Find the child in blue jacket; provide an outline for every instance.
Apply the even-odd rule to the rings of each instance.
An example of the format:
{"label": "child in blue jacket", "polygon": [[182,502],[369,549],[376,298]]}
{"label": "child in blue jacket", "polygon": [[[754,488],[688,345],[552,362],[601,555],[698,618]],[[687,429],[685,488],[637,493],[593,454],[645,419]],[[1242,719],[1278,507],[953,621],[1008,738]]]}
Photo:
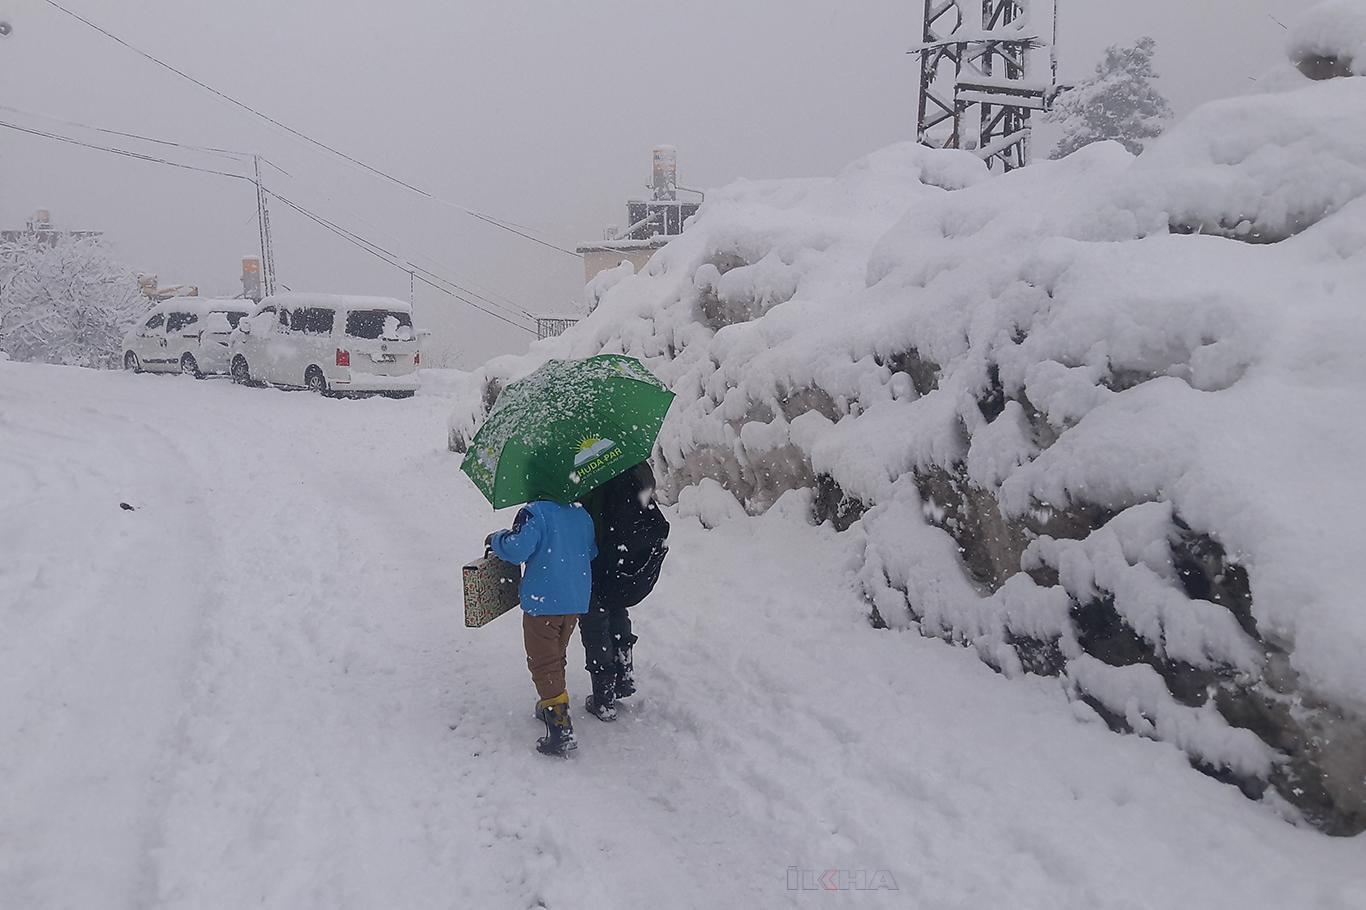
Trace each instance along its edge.
{"label": "child in blue jacket", "polygon": [[538,741],[537,748],[542,754],[564,756],[576,748],[569,711],[569,700],[565,679],[567,646],[580,616],[588,611],[592,582],[591,563],[597,553],[593,520],[580,504],[565,505],[545,499],[529,503],[518,512],[512,529],[497,531],[488,537],[488,547],[504,561],[524,565],[520,596],[527,663],[539,696],[535,714],[546,724],[546,736]]}

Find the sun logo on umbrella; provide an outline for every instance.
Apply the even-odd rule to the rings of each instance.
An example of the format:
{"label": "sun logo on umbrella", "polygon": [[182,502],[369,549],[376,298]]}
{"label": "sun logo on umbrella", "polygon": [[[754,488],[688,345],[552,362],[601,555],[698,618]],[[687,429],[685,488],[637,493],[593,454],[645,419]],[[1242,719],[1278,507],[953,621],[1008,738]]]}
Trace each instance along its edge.
{"label": "sun logo on umbrella", "polygon": [[497,462],[495,450],[491,447],[484,446],[475,448],[470,451],[472,458],[467,458],[467,462],[475,469],[484,472],[491,479],[495,477],[497,472]]}
{"label": "sun logo on umbrella", "polygon": [[616,442],[610,439],[589,436],[580,440],[579,448],[574,460],[574,466],[579,467],[591,460],[616,446]]}

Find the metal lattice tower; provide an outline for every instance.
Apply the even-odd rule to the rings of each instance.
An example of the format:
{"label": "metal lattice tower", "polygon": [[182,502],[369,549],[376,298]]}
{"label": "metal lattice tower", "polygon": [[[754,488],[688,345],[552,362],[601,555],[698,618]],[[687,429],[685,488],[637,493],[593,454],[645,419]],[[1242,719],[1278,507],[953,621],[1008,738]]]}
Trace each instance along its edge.
{"label": "metal lattice tower", "polygon": [[[999,165],[1008,171],[1028,164],[1030,147],[1030,118],[1033,112],[1047,109],[1055,93],[1056,74],[1045,80],[1030,80],[1030,53],[1046,44],[1029,22],[1029,0],[925,0],[923,41],[912,50],[920,57],[920,84],[918,142],[932,147],[972,149],[993,168]],[[980,20],[974,15],[980,7]]]}

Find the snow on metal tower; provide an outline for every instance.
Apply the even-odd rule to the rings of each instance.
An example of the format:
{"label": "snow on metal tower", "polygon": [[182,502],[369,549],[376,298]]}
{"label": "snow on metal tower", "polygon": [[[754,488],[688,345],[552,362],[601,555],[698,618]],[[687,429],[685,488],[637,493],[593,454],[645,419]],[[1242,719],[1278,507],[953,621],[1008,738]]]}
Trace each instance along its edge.
{"label": "snow on metal tower", "polygon": [[[1028,164],[1030,147],[1030,118],[1033,112],[1047,109],[1055,93],[1055,74],[1044,80],[1030,80],[1031,54],[1047,44],[1030,22],[1029,0],[925,0],[923,41],[911,50],[920,57],[920,84],[918,141],[931,147],[972,149],[992,167],[999,165],[1008,171]],[[1056,38],[1056,4],[1053,31]]]}

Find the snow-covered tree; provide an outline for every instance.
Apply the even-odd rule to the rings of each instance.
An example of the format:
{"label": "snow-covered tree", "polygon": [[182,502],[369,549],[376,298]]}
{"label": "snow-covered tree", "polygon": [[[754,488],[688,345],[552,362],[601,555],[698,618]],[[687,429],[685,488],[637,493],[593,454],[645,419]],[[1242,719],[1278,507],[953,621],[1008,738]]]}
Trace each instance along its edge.
{"label": "snow-covered tree", "polygon": [[107,368],[116,364],[123,334],[147,306],[146,300],[140,295],[135,274],[112,257],[94,238],[68,238],[51,245],[34,238],[0,244],[0,350],[15,360]]}
{"label": "snow-covered tree", "polygon": [[1143,37],[1133,46],[1110,45],[1093,76],[1060,96],[1047,119],[1063,125],[1064,135],[1050,157],[1055,159],[1064,157],[1089,144],[1109,140],[1118,141],[1136,155],[1142,151],[1146,142],[1161,134],[1173,114],[1168,101],[1153,83],[1159,77],[1152,64],[1157,42],[1152,37]]}

